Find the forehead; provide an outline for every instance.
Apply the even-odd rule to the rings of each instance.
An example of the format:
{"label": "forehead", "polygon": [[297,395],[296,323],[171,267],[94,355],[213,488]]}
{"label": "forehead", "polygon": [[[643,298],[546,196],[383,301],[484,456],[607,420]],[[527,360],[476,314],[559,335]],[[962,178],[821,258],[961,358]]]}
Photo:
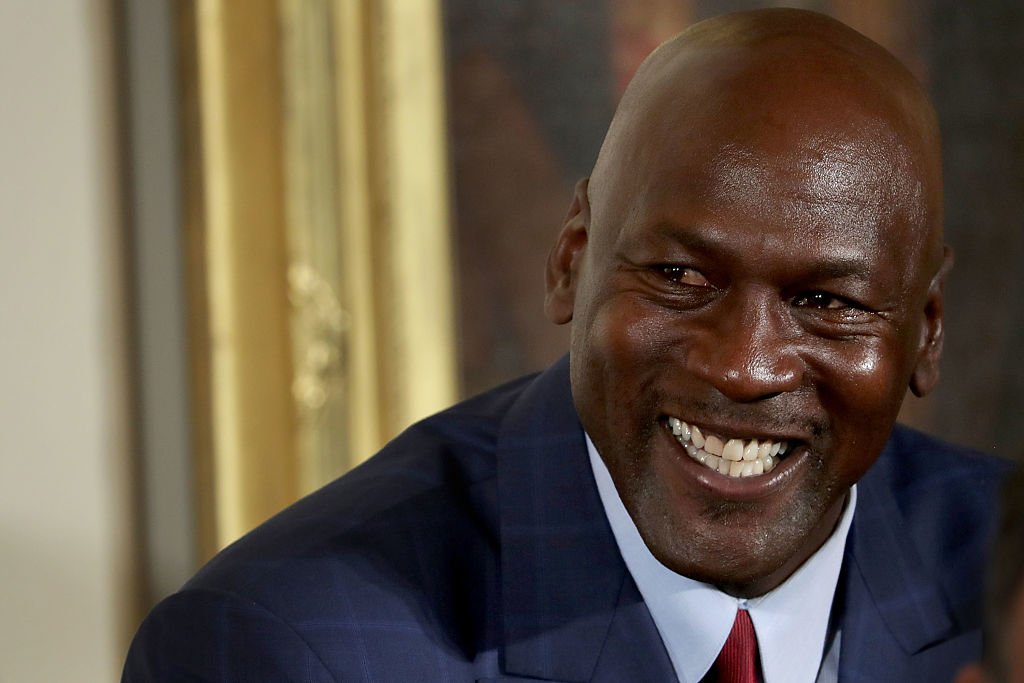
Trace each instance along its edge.
{"label": "forehead", "polygon": [[[696,103],[693,97],[663,99],[659,109],[638,120],[632,135],[625,137],[616,163],[594,199],[596,220],[614,223],[619,239],[632,239],[652,225],[676,225],[694,230],[743,232],[764,241],[781,240],[789,245],[841,247],[906,254],[924,241],[928,228],[927,187],[913,148],[885,111],[861,104],[838,103],[838,93],[793,86],[789,92],[765,91],[757,85],[744,88],[726,88]],[[755,103],[737,100],[736,92],[753,93]]]}
{"label": "forehead", "polygon": [[838,137],[797,136],[793,139],[744,140],[736,134],[722,139],[709,134],[675,147],[666,144],[655,150],[625,182],[632,186],[624,191],[613,190],[613,196],[628,205],[627,214],[639,220],[620,224],[624,228],[636,228],[651,224],[747,226],[764,236],[816,241],[845,238],[874,243],[891,240],[900,243],[915,242],[915,234],[923,231],[924,207],[920,183],[904,171],[905,165],[891,151],[897,143],[878,135],[872,140],[851,140]]}

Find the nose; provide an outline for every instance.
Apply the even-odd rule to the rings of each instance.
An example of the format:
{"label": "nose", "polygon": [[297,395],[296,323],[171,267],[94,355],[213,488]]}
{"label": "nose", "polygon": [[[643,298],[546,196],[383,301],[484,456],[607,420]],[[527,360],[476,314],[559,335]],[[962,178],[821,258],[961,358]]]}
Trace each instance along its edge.
{"label": "nose", "polygon": [[688,370],[713,386],[723,395],[736,402],[753,402],[798,389],[803,381],[803,363],[795,337],[787,325],[787,317],[780,300],[770,296],[758,296],[738,291],[730,292],[696,320],[687,356]]}

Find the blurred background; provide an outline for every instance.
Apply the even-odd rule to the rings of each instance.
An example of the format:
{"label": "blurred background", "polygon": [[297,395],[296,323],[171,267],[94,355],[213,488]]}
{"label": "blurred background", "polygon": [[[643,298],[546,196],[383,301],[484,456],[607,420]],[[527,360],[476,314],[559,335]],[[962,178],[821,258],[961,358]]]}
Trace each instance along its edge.
{"label": "blurred background", "polygon": [[0,5],[0,315],[0,681],[116,681],[128,640],[145,611],[213,553],[291,501],[354,466],[413,420],[465,396],[548,364],[566,350],[567,331],[543,320],[542,263],[568,206],[572,186],[591,166],[618,97],[643,57],[661,41],[703,17],[752,6],[799,6],[832,14],[889,48],[927,85],[939,111],[946,146],[947,238],[958,254],[947,296],[947,342],[942,385],[928,400],[907,400],[904,421],[964,444],[1016,458],[1024,456],[1024,305],[1024,234],[1019,219],[1024,188],[1024,6],[1017,0],[823,0],[785,3],[720,0],[4,0]]}

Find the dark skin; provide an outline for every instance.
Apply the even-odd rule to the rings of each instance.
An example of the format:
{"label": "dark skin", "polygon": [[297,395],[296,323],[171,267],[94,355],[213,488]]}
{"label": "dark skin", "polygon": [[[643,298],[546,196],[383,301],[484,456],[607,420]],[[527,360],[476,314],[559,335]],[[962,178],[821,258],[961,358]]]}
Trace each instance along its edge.
{"label": "dark skin", "polygon": [[[546,314],[556,323],[572,323],[571,376],[575,405],[640,533],[659,562],[680,573],[743,597],[759,596],[777,586],[817,550],[833,531],[851,487],[876,460],[887,439],[908,386],[922,396],[937,382],[942,342],[942,285],[953,259],[941,236],[941,174],[935,117],[920,87],[891,56],[865,38],[831,19],[798,10],[762,10],[705,21],[657,50],[641,68],[623,98],[590,180],[581,181],[547,266]],[[732,479],[690,460],[665,426],[671,416],[727,438],[787,441],[791,447],[774,470],[758,476]]]}

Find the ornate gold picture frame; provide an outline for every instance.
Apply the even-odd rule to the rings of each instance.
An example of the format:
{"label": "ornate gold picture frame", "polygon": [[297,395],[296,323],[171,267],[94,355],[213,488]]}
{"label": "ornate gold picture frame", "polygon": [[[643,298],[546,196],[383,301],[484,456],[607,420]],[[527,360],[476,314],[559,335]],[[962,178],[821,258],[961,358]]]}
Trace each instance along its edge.
{"label": "ornate gold picture frame", "polygon": [[206,557],[293,500],[358,463],[412,421],[454,401],[456,390],[441,20],[436,0],[193,0],[177,6],[185,113],[186,235],[201,555]]}

